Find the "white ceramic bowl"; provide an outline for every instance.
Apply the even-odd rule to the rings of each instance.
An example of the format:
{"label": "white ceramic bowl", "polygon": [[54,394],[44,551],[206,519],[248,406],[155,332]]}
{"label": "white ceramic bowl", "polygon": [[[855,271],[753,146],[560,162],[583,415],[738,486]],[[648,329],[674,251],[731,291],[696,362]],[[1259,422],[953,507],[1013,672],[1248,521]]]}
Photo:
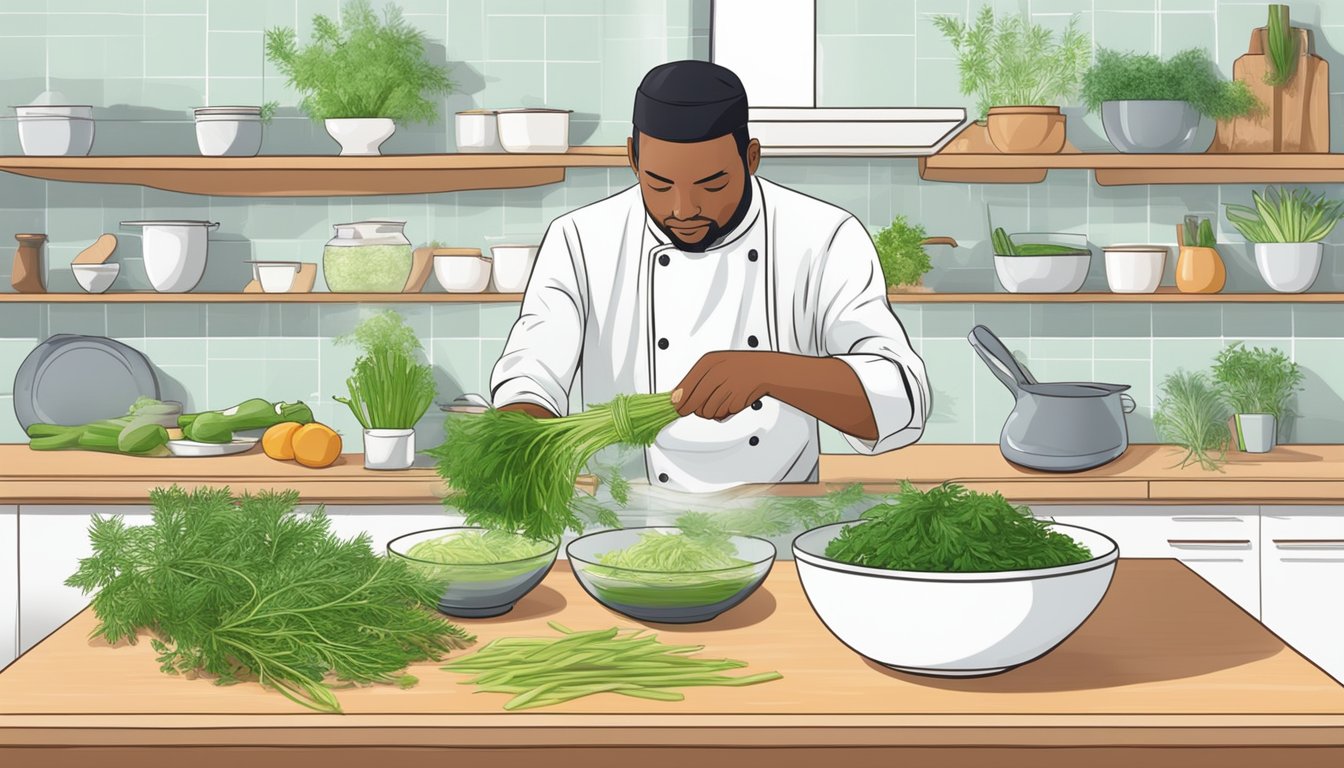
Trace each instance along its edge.
{"label": "white ceramic bowl", "polygon": [[996,276],[1006,291],[1014,293],[1074,293],[1081,287],[1087,275],[1091,257],[1089,253],[1072,255],[1034,256],[994,256]]}
{"label": "white ceramic bowl", "polygon": [[455,293],[479,293],[485,291],[490,283],[491,273],[491,259],[482,255],[478,249],[444,249],[433,252],[433,265],[435,277],[446,292]]}
{"label": "white ceramic bowl", "polygon": [[207,156],[231,156],[248,157],[257,155],[260,151],[262,139],[261,107],[205,107],[194,110],[197,142],[201,154]]}
{"label": "white ceramic bowl", "polygon": [[1113,293],[1154,293],[1161,283],[1168,254],[1168,247],[1159,245],[1119,245],[1103,248],[1108,286]]}
{"label": "white ceramic bowl", "polygon": [[119,273],[120,264],[72,264],[71,268],[77,282],[86,292],[96,294],[105,292],[112,285]]}
{"label": "white ceramic bowl", "polygon": [[459,153],[498,153],[503,151],[499,141],[496,113],[492,110],[471,110],[455,113],[455,142]]}
{"label": "white ceramic bowl", "polygon": [[301,267],[301,263],[293,261],[252,261],[254,278],[259,282],[263,292],[272,293],[285,293],[290,291]]}
{"label": "white ceramic bowl", "polygon": [[900,671],[936,676],[965,677],[996,674],[1039,658],[1058,646],[1090,616],[1108,590],[1119,553],[1115,541],[1097,532],[1059,523],[1053,527],[1089,548],[1095,557],[1082,563],[1045,569],[984,573],[932,573],[882,570],[838,562],[824,557],[827,544],[849,523],[837,523],[810,530],[794,540],[793,550],[801,583],[811,606],[828,629],[848,647],[867,658]]}
{"label": "white ceramic bowl", "polygon": [[95,121],[90,118],[45,113],[33,113],[17,117],[21,148],[26,156],[87,156],[93,145],[95,130]]}
{"label": "white ceramic bowl", "polygon": [[500,110],[496,114],[499,142],[505,151],[523,153],[565,153],[569,148],[569,134],[570,110],[529,108]]}
{"label": "white ceramic bowl", "polygon": [[191,291],[198,284],[205,271],[208,245],[208,230],[219,226],[217,222],[195,221],[122,221],[122,226],[142,228],[142,254],[145,267],[151,285],[157,292],[176,293]]}
{"label": "white ceramic bowl", "polygon": [[493,279],[494,291],[502,293],[521,293],[526,289],[539,247],[534,245],[497,245],[491,247],[493,262]]}

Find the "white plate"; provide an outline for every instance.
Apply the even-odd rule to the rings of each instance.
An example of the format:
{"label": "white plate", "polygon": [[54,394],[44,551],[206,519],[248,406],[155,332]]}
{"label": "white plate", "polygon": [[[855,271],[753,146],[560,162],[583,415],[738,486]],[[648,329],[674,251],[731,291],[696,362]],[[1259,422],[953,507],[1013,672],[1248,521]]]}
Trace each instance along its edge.
{"label": "white plate", "polygon": [[254,447],[257,443],[257,439],[241,438],[235,438],[231,443],[208,443],[189,440],[169,440],[167,444],[170,451],[175,457],[210,457],[232,455],[246,452]]}

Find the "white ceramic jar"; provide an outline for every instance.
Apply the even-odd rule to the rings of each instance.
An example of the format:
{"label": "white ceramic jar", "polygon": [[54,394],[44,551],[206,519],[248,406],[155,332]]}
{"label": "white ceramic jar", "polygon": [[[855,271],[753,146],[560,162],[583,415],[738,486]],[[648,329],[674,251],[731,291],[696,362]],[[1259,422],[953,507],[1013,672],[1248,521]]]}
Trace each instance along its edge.
{"label": "white ceramic jar", "polygon": [[569,136],[570,110],[535,108],[498,110],[496,114],[500,145],[505,151],[517,153],[563,153],[569,150]]}
{"label": "white ceramic jar", "polygon": [[499,141],[496,112],[492,110],[479,109],[459,112],[455,114],[455,140],[458,152],[467,153],[498,153],[503,151]]}
{"label": "white ceramic jar", "polygon": [[89,105],[42,104],[15,107],[21,148],[26,156],[87,156],[92,149],[95,133],[95,122],[93,118],[93,107]]}
{"label": "white ceramic jar", "polygon": [[483,256],[479,249],[471,248],[442,248],[433,250],[433,270],[436,278],[445,291],[452,293],[479,293],[485,291],[489,284],[492,270],[490,257]]}
{"label": "white ceramic jar", "polygon": [[1160,285],[1169,251],[1165,246],[1155,245],[1118,245],[1103,248],[1107,280],[1110,290],[1115,293],[1154,293]]}
{"label": "white ceramic jar", "polygon": [[219,226],[217,222],[184,220],[180,221],[123,221],[121,226],[142,228],[142,258],[151,285],[157,292],[174,293],[187,292],[195,288],[205,271],[208,253],[208,231]]}
{"label": "white ceramic jar", "polygon": [[200,153],[206,156],[226,156],[249,157],[259,154],[262,141],[262,129],[261,108],[249,106],[221,106],[198,108],[194,110],[196,136]]}
{"label": "white ceramic jar", "polygon": [[363,431],[364,439],[364,465],[367,470],[408,470],[413,464],[415,452],[415,429],[367,429]]}
{"label": "white ceramic jar", "polygon": [[521,293],[526,289],[539,248],[535,245],[522,245],[509,244],[492,246],[493,272],[492,280],[495,292],[503,293]]}

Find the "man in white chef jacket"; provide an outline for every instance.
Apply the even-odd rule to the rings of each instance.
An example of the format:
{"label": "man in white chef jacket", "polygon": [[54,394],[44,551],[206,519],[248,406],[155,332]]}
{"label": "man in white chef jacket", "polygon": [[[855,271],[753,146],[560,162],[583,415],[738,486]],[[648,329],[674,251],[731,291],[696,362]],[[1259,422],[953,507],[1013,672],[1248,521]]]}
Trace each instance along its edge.
{"label": "man in white chef jacket", "polygon": [[544,237],[517,320],[491,378],[493,406],[542,418],[565,415],[577,374],[584,403],[604,403],[619,394],[669,392],[682,418],[665,428],[645,455],[649,483],[678,491],[713,491],[744,483],[816,482],[818,475],[818,419],[841,431],[858,452],[874,455],[911,444],[922,434],[931,403],[926,371],[889,303],[875,248],[860,222],[844,210],[755,176],[761,148],[747,133],[748,99],[739,78],[726,68],[703,61],[679,61],[655,67],[637,90],[628,152],[637,185],[554,220]]}

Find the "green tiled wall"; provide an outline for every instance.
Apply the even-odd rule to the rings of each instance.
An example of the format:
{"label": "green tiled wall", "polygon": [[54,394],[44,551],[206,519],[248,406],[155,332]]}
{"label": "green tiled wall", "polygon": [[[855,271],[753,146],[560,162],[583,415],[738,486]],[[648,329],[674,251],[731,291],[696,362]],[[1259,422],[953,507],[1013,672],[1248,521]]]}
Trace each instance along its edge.
{"label": "green tiled wall", "polygon": [[[49,87],[97,108],[96,154],[196,153],[191,107],[279,100],[280,114],[267,130],[264,153],[331,154],[336,144],[294,107],[298,99],[261,55],[263,29],[295,23],[306,38],[313,13],[335,14],[339,0],[29,0],[0,7],[0,105],[22,104]],[[1008,394],[972,353],[963,337],[975,322],[993,327],[1041,378],[1080,378],[1130,383],[1140,410],[1129,420],[1134,441],[1152,440],[1153,388],[1176,367],[1204,366],[1223,344],[1240,339],[1282,347],[1308,371],[1292,439],[1307,442],[1344,442],[1344,307],[1284,305],[899,305],[895,308],[929,367],[936,402],[925,440],[993,442],[1011,403]],[[471,246],[539,237],[552,217],[628,186],[628,171],[570,170],[565,183],[537,189],[363,198],[207,198],[132,187],[52,183],[0,174],[0,236],[35,231],[49,234],[48,265],[52,290],[77,290],[67,266],[79,250],[126,219],[179,217],[220,221],[202,288],[234,291],[248,278],[247,258],[316,260],[334,223],[377,216],[405,218],[410,239]],[[648,68],[667,59],[708,56],[709,0],[400,0],[408,19],[429,34],[432,55],[450,63],[459,91],[440,101],[442,114],[477,106],[556,106],[574,109],[573,140],[589,144],[617,144],[626,138],[633,88]],[[342,388],[351,351],[332,342],[372,308],[324,305],[0,305],[0,442],[21,439],[11,408],[13,373],[36,343],[55,332],[105,333],[144,350],[160,370],[168,393],[196,407],[221,407],[248,396],[307,399],[358,447],[358,425],[330,397]],[[1187,212],[1218,215],[1223,203],[1249,199],[1247,186],[1097,187],[1087,172],[1054,172],[1044,184],[997,186],[924,183],[911,160],[765,159],[761,175],[846,207],[874,230],[901,213],[925,224],[930,234],[954,236],[962,248],[937,248],[929,284],[942,291],[997,291],[983,220],[987,203],[1008,228],[1085,231],[1093,243],[1174,242],[1174,224]],[[931,24],[934,14],[973,14],[981,0],[818,0],[819,97],[823,106],[973,104],[959,93],[955,55]],[[1167,54],[1193,45],[1208,47],[1226,73],[1264,17],[1264,4],[1210,0],[990,0],[1000,10],[1030,12],[1039,23],[1063,26],[1072,13],[1099,44]],[[423,337],[445,401],[462,391],[482,391],[517,310],[517,305],[399,306]],[[1344,3],[1316,0],[1292,3],[1294,22],[1311,26],[1338,79],[1344,71]],[[401,127],[384,148],[393,153],[452,151],[452,121]],[[1219,214],[1231,290],[1264,290],[1246,248]],[[120,287],[148,288],[134,233],[122,232]],[[1334,233],[1317,290],[1344,290],[1344,232]],[[1071,141],[1084,149],[1106,146],[1098,120],[1069,107]],[[0,119],[0,154],[20,153],[13,122]],[[433,412],[422,426],[425,445],[437,440],[440,418]],[[1096,258],[1087,286],[1105,288],[1101,259]],[[1335,150],[1344,149],[1344,118],[1336,118]],[[824,434],[827,449],[848,450],[836,434]],[[0,285],[7,289],[10,258],[0,258]],[[1336,116],[1344,115],[1342,95],[1331,95]]]}

